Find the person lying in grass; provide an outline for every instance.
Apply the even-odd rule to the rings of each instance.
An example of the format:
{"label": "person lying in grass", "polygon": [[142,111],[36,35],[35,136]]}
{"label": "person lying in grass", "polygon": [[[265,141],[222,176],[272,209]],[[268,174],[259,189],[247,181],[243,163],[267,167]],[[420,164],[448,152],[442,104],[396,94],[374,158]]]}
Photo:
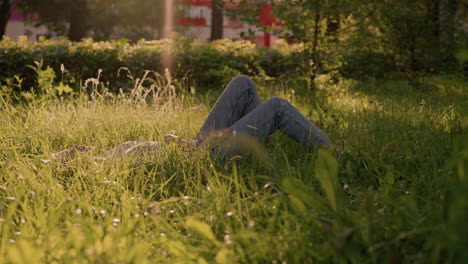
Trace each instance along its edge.
{"label": "person lying in grass", "polygon": [[[234,78],[225,89],[211,110],[196,136],[194,140],[187,141],[174,135],[168,134],[163,137],[165,143],[175,142],[185,149],[203,149],[224,159],[248,153],[262,156],[262,146],[257,142],[265,142],[269,136],[278,130],[311,150],[322,146],[327,148],[333,145],[326,134],[317,127],[286,100],[278,97],[273,97],[262,103],[258,95],[256,87],[250,78],[242,75]],[[130,141],[122,144],[106,152],[100,156],[101,159],[115,161],[125,157],[132,157],[151,154],[157,156],[163,149],[163,143],[155,141]],[[63,158],[70,157],[77,153],[88,151],[91,147],[76,145],[72,148],[52,155],[57,158]]]}

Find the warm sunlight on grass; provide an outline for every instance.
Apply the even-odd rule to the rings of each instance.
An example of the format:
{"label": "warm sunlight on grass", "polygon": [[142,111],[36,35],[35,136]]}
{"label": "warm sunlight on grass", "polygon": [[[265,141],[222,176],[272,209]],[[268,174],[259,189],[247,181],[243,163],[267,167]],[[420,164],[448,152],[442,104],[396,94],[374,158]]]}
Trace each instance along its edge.
{"label": "warm sunlight on grass", "polygon": [[[4,97],[0,104],[0,155],[0,197],[3,202],[0,207],[1,251],[6,260],[14,262],[31,262],[56,259],[84,262],[216,262],[220,263],[286,261],[296,263],[313,256],[320,260],[341,254],[362,262],[369,257],[353,250],[357,248],[370,252],[374,257],[403,249],[399,245],[446,246],[446,241],[458,241],[462,239],[456,232],[439,232],[443,225],[458,226],[453,218],[445,219],[444,214],[453,215],[466,209],[462,203],[447,203],[447,192],[456,201],[463,201],[465,193],[451,192],[451,186],[466,187],[461,151],[466,151],[466,107],[438,89],[423,92],[409,88],[402,83],[369,82],[357,83],[342,79],[337,83],[324,82],[314,99],[303,97],[301,87],[295,86],[283,90],[284,84],[259,86],[262,99],[275,95],[284,96],[316,122],[344,152],[340,157],[327,152],[310,153],[278,133],[259,155],[241,157],[222,162],[202,150],[187,153],[175,144],[167,144],[160,158],[143,160],[138,166],[122,163],[106,164],[93,158],[126,141],[150,140],[161,141],[164,134],[173,133],[188,139],[193,138],[211,106],[204,103],[217,97],[183,95],[176,79],[170,82],[177,92],[175,97],[154,99],[146,86],[134,86],[142,91],[115,96],[104,92],[77,95],[75,99],[52,98],[27,104],[14,104]],[[65,163],[51,158],[51,154],[76,144],[94,146],[90,152],[80,154]],[[381,89],[390,84],[395,90],[406,91],[405,97]],[[447,91],[453,89],[444,82],[440,81]],[[256,146],[246,139],[247,149]]]}

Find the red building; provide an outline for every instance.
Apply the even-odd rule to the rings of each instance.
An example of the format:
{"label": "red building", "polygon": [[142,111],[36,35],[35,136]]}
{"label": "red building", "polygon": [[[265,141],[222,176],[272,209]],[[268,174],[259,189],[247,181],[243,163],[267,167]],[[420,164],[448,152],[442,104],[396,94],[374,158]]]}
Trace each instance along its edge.
{"label": "red building", "polygon": [[[183,10],[184,17],[183,17],[178,20],[178,25],[187,26],[187,30],[183,35],[203,40],[208,40],[210,36],[212,5],[212,0],[184,0],[179,8]],[[254,31],[255,35],[250,39],[260,47],[269,47],[273,40],[277,39],[277,37],[272,35],[268,32],[264,32],[263,26],[271,26],[274,24],[278,26],[282,26],[282,23],[271,15],[272,5],[270,4],[265,4],[260,6],[260,12],[259,14],[261,26],[249,25],[227,15],[224,16],[224,37],[231,39],[238,39],[241,33],[250,29]],[[236,1],[224,0],[224,10],[236,9]]]}

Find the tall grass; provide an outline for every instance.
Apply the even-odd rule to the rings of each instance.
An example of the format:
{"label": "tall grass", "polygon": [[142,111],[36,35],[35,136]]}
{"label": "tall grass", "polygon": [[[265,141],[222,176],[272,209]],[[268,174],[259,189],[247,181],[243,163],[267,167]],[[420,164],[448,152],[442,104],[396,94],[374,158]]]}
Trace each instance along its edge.
{"label": "tall grass", "polygon": [[[166,145],[164,154],[137,167],[124,164],[104,165],[92,158],[125,141],[136,140],[161,141],[164,134],[173,133],[185,138],[194,137],[217,94],[189,95],[167,75],[158,82],[138,80],[132,93],[110,94],[98,80],[88,82],[88,89],[67,98],[59,97],[52,83],[49,97],[30,95],[21,103],[13,103],[5,86],[0,107],[0,261],[23,263],[50,262],[146,263],[285,263],[344,262],[363,263],[436,262],[459,263],[467,259],[468,182],[465,171],[468,159],[466,82],[454,75],[420,79],[417,84],[400,81],[371,80],[364,83],[342,80],[337,83],[323,75],[316,98],[303,97],[299,85],[279,81],[260,84],[259,91],[263,100],[272,95],[285,97],[328,132],[333,141],[345,150],[341,156],[322,150],[312,154],[278,132],[267,147],[276,169],[268,170],[255,156],[233,161],[220,161],[201,151],[186,153],[175,144]],[[91,152],[81,154],[64,164],[50,158],[51,154],[76,144],[95,146]]]}

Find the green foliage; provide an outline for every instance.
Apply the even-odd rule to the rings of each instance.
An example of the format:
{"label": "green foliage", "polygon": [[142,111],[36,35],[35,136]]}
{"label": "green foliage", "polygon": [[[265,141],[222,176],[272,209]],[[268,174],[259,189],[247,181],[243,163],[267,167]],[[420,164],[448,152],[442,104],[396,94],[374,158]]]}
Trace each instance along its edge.
{"label": "green foliage", "polygon": [[207,239],[216,245],[218,242],[215,237],[209,225],[205,223],[196,220],[192,218],[188,218],[185,223],[185,225],[189,228],[193,230],[199,235],[206,239]]}
{"label": "green foliage", "polygon": [[[61,65],[62,77],[62,81],[57,85],[55,85],[55,80],[56,76],[54,70],[49,66],[46,67],[46,69],[43,69],[43,60],[39,61],[41,62],[35,61],[33,63],[37,66],[27,65],[27,67],[35,71],[37,75],[37,89],[30,92],[34,93],[39,96],[39,98],[48,99],[54,98],[57,96],[61,96],[68,93],[68,94],[73,92],[73,89],[67,84],[63,84],[63,75],[65,71],[63,64]],[[23,97],[25,93],[27,93],[23,92]],[[38,98],[33,98],[37,100]]]}
{"label": "green foliage", "polygon": [[369,51],[357,51],[355,52],[350,52],[344,55],[343,58],[344,63],[339,69],[340,74],[344,76],[349,78],[364,79],[371,77],[380,78],[387,78],[399,71],[392,55],[381,52]]}
{"label": "green foliage", "polygon": [[309,77],[312,88],[315,84],[317,75],[338,70],[343,76],[359,79],[392,75],[396,72],[412,73],[417,72],[444,72],[459,71],[455,58],[458,49],[466,47],[468,42],[466,31],[466,7],[459,1],[450,0],[444,1],[425,0],[421,1],[394,0],[388,1],[339,0],[335,1],[294,0],[290,1],[274,1],[273,14],[282,21],[285,25],[261,25],[258,14],[261,5],[272,1],[242,1],[234,14],[243,20],[261,27],[264,31],[271,31],[288,39],[292,39],[303,45],[302,58],[303,74]]}
{"label": "green foliage", "polygon": [[164,1],[152,1],[138,0],[134,1],[110,0],[88,0],[88,4],[90,11],[90,24],[92,31],[87,34],[97,40],[103,40],[125,38],[135,41],[143,38],[148,39],[161,38],[164,20]]}
{"label": "green foliage", "polygon": [[35,71],[37,75],[38,89],[37,87],[38,92],[47,93],[49,93],[52,88],[52,86],[54,82],[55,76],[56,78],[55,73],[51,67],[49,66],[48,65],[46,69],[43,69],[43,61],[41,60],[40,62],[36,61],[33,63],[37,66],[28,65],[27,67],[28,67]]}
{"label": "green foliage", "polygon": [[191,82],[199,91],[227,84],[231,78],[239,74],[256,75],[266,75],[274,77],[296,76],[302,73],[297,70],[303,68],[298,58],[302,55],[293,48],[287,48],[268,50],[256,49],[254,44],[246,41],[240,41],[220,40],[204,44],[184,38],[173,40],[161,40],[131,44],[124,41],[117,41],[95,42],[89,39],[82,42],[73,43],[65,40],[52,41],[43,39],[37,43],[29,42],[25,39],[15,42],[5,39],[0,42],[0,52],[6,56],[0,56],[0,80],[5,80],[16,75],[23,80],[22,88],[28,91],[33,87],[37,88],[37,72],[23,66],[33,65],[35,61],[43,61],[44,67],[51,67],[56,73],[60,72],[62,64],[66,68],[69,84],[78,90],[78,81],[96,77],[98,71],[103,70],[99,80],[107,84],[109,89],[116,92],[121,88],[129,88],[128,79],[120,68],[127,67],[133,76],[143,76],[146,70],[164,73],[162,59],[165,48],[170,47],[170,54],[174,61],[171,71],[178,80],[188,75]]}
{"label": "green foliage", "polygon": [[315,171],[315,175],[327,197],[329,203],[332,209],[337,212],[342,210],[342,198],[343,200],[342,188],[338,180],[338,170],[336,162],[332,155],[322,150],[318,150],[318,158],[316,162]]}

